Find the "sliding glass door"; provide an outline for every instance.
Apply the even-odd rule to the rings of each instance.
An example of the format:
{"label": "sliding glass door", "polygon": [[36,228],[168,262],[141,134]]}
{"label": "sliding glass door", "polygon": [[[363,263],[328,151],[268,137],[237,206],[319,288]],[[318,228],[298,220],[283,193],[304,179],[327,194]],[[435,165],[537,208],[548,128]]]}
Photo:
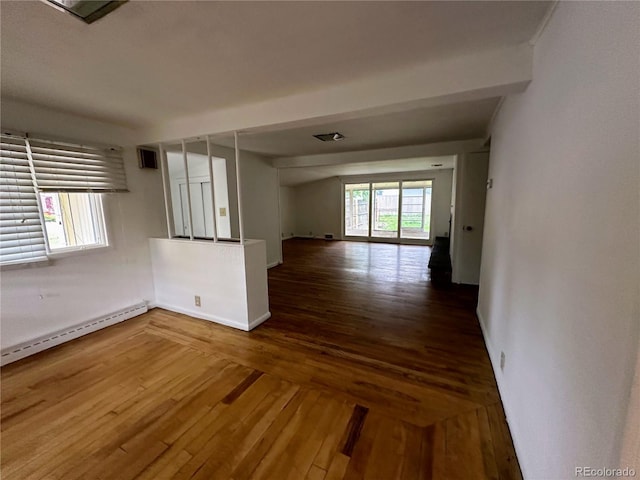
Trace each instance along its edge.
{"label": "sliding glass door", "polygon": [[369,183],[348,183],[344,185],[344,232],[346,237],[355,237],[371,239],[387,239],[391,241],[404,240],[421,242],[430,240],[430,236],[432,185],[432,180],[405,180],[403,181],[389,181]]}
{"label": "sliding glass door", "polygon": [[372,183],[373,201],[373,214],[371,236],[379,238],[398,238],[399,200],[399,182],[384,182],[382,183]]}
{"label": "sliding glass door", "polygon": [[412,239],[423,239],[428,240],[430,237],[431,201],[432,181],[406,181],[402,183],[402,202],[401,238]]}
{"label": "sliding glass door", "polygon": [[345,184],[345,236],[369,237],[370,198],[370,183],[362,183],[358,184]]}

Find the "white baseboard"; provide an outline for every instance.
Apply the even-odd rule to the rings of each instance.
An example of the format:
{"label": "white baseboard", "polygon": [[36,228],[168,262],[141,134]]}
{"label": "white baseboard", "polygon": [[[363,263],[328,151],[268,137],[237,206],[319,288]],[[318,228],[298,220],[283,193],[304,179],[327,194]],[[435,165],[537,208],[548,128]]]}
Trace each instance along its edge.
{"label": "white baseboard", "polygon": [[267,264],[267,269],[269,269],[277,266],[281,264],[281,262],[279,261],[275,261],[277,262],[274,262]]}
{"label": "white baseboard", "polygon": [[297,237],[295,235],[291,235],[291,236],[282,237],[282,241],[289,240]]}
{"label": "white baseboard", "polygon": [[270,312],[267,312],[258,318],[251,321],[247,325],[237,321],[215,315],[210,314],[162,303],[157,303],[157,307],[167,310],[187,315],[196,318],[209,321],[244,331],[249,331],[265,321],[271,316]]}
{"label": "white baseboard", "polygon": [[499,360],[494,361],[494,358],[499,358],[499,355],[496,357],[485,328],[485,324],[484,319],[481,314],[478,307],[476,307],[476,314],[478,318],[484,341],[493,370],[504,411],[511,435],[514,447],[521,471],[523,479],[532,478],[526,472],[522,462],[524,458],[524,451],[519,445],[519,440],[520,436],[514,423],[510,421],[512,417],[510,408],[506,401],[508,397],[502,374],[499,365]]}
{"label": "white baseboard", "polygon": [[20,344],[2,349],[0,359],[0,363],[2,366],[77,338],[96,331],[129,319],[147,312],[148,310],[146,303],[139,303],[104,316],[61,330],[52,333]]}
{"label": "white baseboard", "polygon": [[271,317],[271,313],[270,312],[266,312],[266,313],[254,320],[250,322],[249,323],[249,331],[252,330],[264,322]]}

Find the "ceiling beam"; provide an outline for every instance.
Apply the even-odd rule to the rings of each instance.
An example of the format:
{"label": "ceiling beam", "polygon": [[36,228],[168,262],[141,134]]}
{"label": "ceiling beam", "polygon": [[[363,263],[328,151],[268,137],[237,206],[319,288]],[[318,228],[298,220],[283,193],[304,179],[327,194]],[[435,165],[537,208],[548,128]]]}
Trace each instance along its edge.
{"label": "ceiling beam", "polygon": [[308,167],[313,167],[354,163],[427,157],[433,157],[480,151],[486,151],[483,138],[446,142],[426,144],[348,152],[276,158],[272,160],[272,165],[277,168]]}
{"label": "ceiling beam", "polygon": [[[532,79],[532,47],[527,44],[518,46],[440,60],[414,66],[410,68],[355,80],[344,84],[329,86],[323,89],[307,92],[226,109],[221,109],[168,121],[142,130],[140,143],[152,143],[172,141],[212,134],[222,134],[234,131],[256,132],[282,129],[394,112],[410,109],[449,104],[500,96],[523,91]],[[215,94],[224,95],[224,92],[211,92]]]}

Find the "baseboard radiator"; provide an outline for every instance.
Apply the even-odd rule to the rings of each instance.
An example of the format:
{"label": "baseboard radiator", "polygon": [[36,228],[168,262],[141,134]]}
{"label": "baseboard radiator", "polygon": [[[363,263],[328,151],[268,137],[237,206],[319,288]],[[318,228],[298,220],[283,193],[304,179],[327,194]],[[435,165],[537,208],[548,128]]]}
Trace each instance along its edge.
{"label": "baseboard radiator", "polygon": [[0,353],[0,365],[5,365],[42,351],[104,328],[121,322],[147,312],[148,308],[146,303],[140,303],[89,321],[36,339],[3,349]]}

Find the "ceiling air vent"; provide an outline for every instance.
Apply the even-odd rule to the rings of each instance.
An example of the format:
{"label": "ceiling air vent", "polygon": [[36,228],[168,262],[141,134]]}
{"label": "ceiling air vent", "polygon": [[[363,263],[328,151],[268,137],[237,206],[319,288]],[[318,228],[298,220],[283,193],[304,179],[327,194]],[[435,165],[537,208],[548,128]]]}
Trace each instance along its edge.
{"label": "ceiling air vent", "polygon": [[46,0],[46,2],[58,9],[65,11],[84,21],[85,23],[90,24],[108,14],[128,0],[113,1],[91,0]]}
{"label": "ceiling air vent", "polygon": [[337,132],[333,132],[333,133],[320,134],[312,135],[316,138],[324,142],[333,141],[339,141],[345,139],[344,135],[341,134]]}

